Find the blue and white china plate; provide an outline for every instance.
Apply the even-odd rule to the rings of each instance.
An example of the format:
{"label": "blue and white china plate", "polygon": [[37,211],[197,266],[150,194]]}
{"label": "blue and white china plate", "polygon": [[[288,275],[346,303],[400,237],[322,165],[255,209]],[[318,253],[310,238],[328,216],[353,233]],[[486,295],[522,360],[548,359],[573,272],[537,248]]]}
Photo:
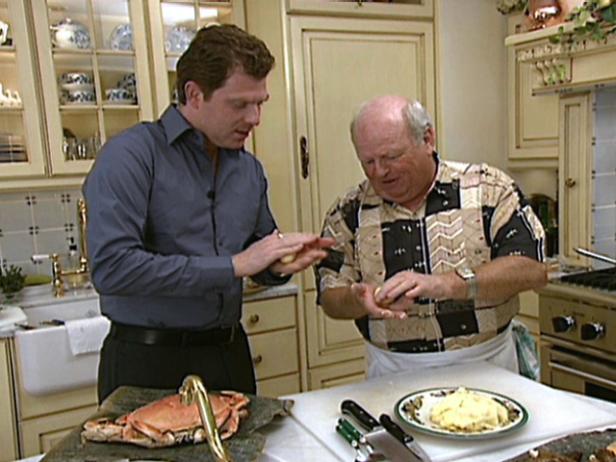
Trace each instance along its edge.
{"label": "blue and white china plate", "polygon": [[437,387],[418,391],[407,395],[400,399],[395,406],[394,410],[400,421],[412,429],[429,435],[453,439],[468,440],[490,439],[499,437],[519,429],[528,421],[529,417],[528,411],[518,402],[506,396],[489,391],[474,388],[464,387],[468,390],[492,399],[504,406],[508,412],[508,422],[501,426],[491,429],[472,432],[455,431],[443,428],[435,424],[430,418],[432,408],[461,387]]}

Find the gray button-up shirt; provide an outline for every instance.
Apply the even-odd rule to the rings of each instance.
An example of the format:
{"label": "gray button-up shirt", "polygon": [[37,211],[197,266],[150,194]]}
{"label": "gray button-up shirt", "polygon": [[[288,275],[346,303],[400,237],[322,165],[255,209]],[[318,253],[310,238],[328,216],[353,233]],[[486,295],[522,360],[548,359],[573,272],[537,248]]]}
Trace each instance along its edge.
{"label": "gray button-up shirt", "polygon": [[[93,283],[100,295],[101,311],[112,320],[129,325],[199,329],[228,326],[239,321],[241,316],[242,280],[234,276],[231,256],[274,230],[276,226],[268,205],[266,180],[261,163],[245,150],[220,150],[216,175],[211,157],[205,153],[205,135],[192,127],[175,107],[169,107],[157,122],[139,124],[110,139],[101,150],[83,188],[88,210],[87,242]],[[278,278],[266,271],[252,278],[264,284],[285,283],[289,278]]]}

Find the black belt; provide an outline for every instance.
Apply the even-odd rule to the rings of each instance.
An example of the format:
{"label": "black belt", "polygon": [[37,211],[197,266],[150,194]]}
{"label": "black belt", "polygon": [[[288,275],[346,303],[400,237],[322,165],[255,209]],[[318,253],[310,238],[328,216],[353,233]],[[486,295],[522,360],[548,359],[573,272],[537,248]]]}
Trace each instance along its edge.
{"label": "black belt", "polygon": [[112,322],[109,334],[112,338],[128,342],[149,345],[180,346],[221,345],[230,343],[234,340],[236,331],[239,326],[237,325],[225,328],[216,328],[205,330],[158,329],[149,328],[125,325]]}

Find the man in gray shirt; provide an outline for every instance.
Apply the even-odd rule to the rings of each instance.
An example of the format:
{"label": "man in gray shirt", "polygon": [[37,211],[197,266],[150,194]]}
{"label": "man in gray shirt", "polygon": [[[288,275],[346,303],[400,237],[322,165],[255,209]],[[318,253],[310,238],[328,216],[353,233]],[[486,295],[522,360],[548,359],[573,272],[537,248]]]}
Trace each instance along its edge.
{"label": "man in gray shirt", "polygon": [[241,326],[242,278],[247,276],[264,285],[284,284],[292,273],[300,271],[324,258],[333,241],[304,233],[279,233],[267,202],[267,183],[261,163],[243,148],[246,138],[259,121],[262,104],[268,99],[266,80],[275,60],[262,41],[234,26],[227,25],[202,28],[177,64],[178,107],[171,105],[157,122],[139,124],[110,139],[102,149],[83,187],[88,209],[88,245],[93,282],[100,295],[101,312],[113,322],[101,352],[98,389],[100,402],[119,385],[165,388],[177,388],[186,374],[199,374],[208,388],[255,392],[255,379],[247,338]]}

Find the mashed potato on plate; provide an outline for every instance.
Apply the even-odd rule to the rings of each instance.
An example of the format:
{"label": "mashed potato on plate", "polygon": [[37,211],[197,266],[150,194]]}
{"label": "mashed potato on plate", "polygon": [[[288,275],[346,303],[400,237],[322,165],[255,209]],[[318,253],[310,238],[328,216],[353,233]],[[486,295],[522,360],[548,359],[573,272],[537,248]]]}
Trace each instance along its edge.
{"label": "mashed potato on plate", "polygon": [[449,431],[462,432],[478,432],[501,427],[509,423],[508,409],[503,405],[491,398],[464,388],[460,388],[455,391],[433,406],[430,412],[430,420],[439,427]]}

